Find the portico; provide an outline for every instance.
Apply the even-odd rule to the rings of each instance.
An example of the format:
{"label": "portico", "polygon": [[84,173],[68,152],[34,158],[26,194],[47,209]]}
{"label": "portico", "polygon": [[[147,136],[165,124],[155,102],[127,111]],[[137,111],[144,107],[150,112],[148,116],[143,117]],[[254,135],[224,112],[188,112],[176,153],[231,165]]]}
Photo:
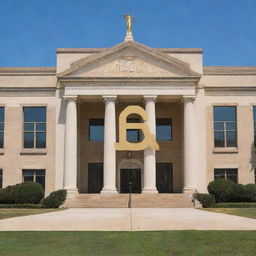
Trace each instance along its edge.
{"label": "portico", "polygon": [[[66,70],[58,75],[59,86],[64,89],[63,97],[66,101],[65,121],[66,119],[65,139],[64,187],[71,193],[78,191],[82,193],[90,193],[90,180],[94,174],[90,174],[93,164],[98,164],[103,171],[97,170],[99,177],[93,179],[100,179],[97,186],[103,188],[97,193],[108,194],[120,193],[124,178],[121,173],[123,169],[139,170],[133,179],[141,182],[141,193],[158,193],[157,184],[161,184],[162,180],[167,175],[171,185],[169,191],[177,192],[192,193],[197,190],[196,172],[198,163],[196,139],[199,130],[196,126],[195,108],[198,108],[195,99],[200,74],[192,70],[188,64],[184,62],[133,41],[128,41],[75,62]],[[125,106],[140,105],[147,113],[148,119],[145,123],[152,134],[156,135],[156,124],[159,117],[169,118],[173,123],[171,128],[174,138],[169,142],[160,142],[160,148],[159,153],[149,147],[141,151],[125,151],[119,152],[115,150],[115,144],[118,140],[118,118]],[[102,119],[104,123],[104,140],[100,142],[92,142],[88,140],[89,128],[89,121],[96,118]],[[159,163],[163,168],[170,169],[169,173],[157,179]],[[138,163],[134,165],[130,164],[130,168],[120,167],[120,162],[125,160]],[[176,116],[176,120],[171,116]]]}

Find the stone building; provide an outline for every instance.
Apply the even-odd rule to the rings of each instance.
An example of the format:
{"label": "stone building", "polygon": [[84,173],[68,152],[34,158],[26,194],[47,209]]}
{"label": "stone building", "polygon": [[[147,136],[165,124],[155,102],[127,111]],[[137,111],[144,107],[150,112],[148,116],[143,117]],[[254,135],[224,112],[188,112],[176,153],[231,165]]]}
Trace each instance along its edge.
{"label": "stone building", "polygon": [[[0,186],[4,187],[24,181],[37,181],[43,185],[47,194],[54,190],[66,188],[70,195],[80,193],[127,193],[131,187],[132,193],[181,193],[206,192],[208,183],[214,179],[225,177],[242,184],[255,183],[255,155],[254,138],[256,130],[256,67],[239,67],[203,66],[202,57],[203,53],[202,49],[151,48],[139,43],[128,37],[125,41],[110,48],[57,49],[57,67],[27,68],[0,68]],[[157,151],[147,148],[143,150],[115,150],[115,144],[119,139],[119,116],[126,106],[141,106],[146,111],[148,118],[146,122],[149,129],[155,137],[160,149]],[[126,133],[128,142],[138,143],[144,139],[143,133],[138,129],[128,129]],[[139,123],[143,121],[140,115],[134,113],[127,118],[127,123]]]}

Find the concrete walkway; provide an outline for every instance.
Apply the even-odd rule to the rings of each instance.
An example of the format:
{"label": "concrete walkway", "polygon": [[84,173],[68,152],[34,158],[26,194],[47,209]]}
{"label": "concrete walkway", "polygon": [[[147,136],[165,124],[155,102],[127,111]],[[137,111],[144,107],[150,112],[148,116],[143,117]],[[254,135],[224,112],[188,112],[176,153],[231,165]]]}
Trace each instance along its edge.
{"label": "concrete walkway", "polygon": [[75,208],[62,211],[6,219],[0,221],[0,231],[86,231],[135,231],[158,230],[256,230],[256,219],[241,217],[219,213],[210,212],[188,208],[135,208],[131,209],[125,208]]}

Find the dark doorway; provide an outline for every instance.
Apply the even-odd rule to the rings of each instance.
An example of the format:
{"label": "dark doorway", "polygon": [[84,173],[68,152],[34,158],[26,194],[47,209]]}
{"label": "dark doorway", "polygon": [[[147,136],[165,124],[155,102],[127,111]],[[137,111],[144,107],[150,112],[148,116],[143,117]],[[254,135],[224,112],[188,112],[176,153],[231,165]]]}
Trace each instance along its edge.
{"label": "dark doorway", "polygon": [[121,183],[120,181],[121,186],[120,191],[122,193],[129,193],[129,184],[131,181],[132,185],[132,193],[141,193],[141,170],[139,169],[121,169],[120,171],[121,179]]}
{"label": "dark doorway", "polygon": [[156,183],[157,189],[159,193],[172,193],[173,191],[173,182],[172,167],[172,163],[157,163],[156,166]]}
{"label": "dark doorway", "polygon": [[103,187],[103,164],[101,163],[89,163],[88,166],[88,193],[100,193]]}

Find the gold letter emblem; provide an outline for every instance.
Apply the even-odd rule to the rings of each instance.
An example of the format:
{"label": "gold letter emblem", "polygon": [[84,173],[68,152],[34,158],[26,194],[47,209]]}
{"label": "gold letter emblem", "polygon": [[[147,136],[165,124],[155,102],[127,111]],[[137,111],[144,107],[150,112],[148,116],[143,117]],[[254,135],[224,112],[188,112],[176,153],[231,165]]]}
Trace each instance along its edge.
{"label": "gold letter emblem", "polygon": [[[127,117],[131,114],[136,114],[141,116],[144,121],[147,120],[147,114],[143,108],[139,106],[127,106],[121,113],[119,117],[119,143],[115,143],[115,149],[118,150],[123,150],[136,151],[143,150],[149,147],[155,150],[159,150],[159,146],[156,141],[154,135],[150,133],[148,126],[144,123],[127,123]],[[129,129],[139,129],[143,131],[144,137],[143,141],[136,143],[134,143],[128,142],[126,136],[126,131]]]}

